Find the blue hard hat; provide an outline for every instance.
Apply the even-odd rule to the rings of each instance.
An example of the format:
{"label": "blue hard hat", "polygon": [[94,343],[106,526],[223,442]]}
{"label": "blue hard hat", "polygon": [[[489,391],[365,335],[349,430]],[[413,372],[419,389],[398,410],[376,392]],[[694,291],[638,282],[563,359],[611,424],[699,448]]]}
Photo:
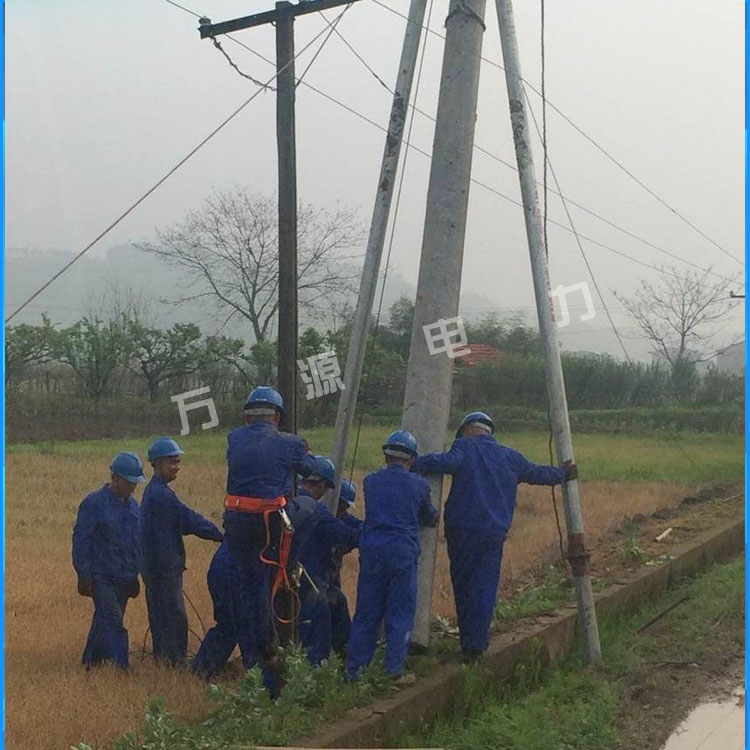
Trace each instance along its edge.
{"label": "blue hard hat", "polygon": [[478,422],[487,425],[490,429],[492,434],[494,434],[495,428],[494,422],[490,416],[484,412],[476,411],[465,415],[458,427],[456,434],[457,439],[459,437],[464,427],[472,423]]}
{"label": "blue hard hat", "polygon": [[264,407],[272,407],[283,413],[284,411],[284,405],[282,396],[277,390],[269,386],[258,386],[248,396],[243,409],[247,412],[251,412]]}
{"label": "blue hard hat", "polygon": [[348,507],[352,507],[355,503],[356,495],[356,485],[349,480],[343,478],[341,485],[339,500],[345,503]]}
{"label": "blue hard hat", "polygon": [[397,430],[390,434],[383,446],[383,451],[390,455],[389,451],[396,453],[407,454],[416,457],[418,452],[417,449],[417,442],[414,436],[409,432],[405,430]]}
{"label": "blue hard hat", "polygon": [[145,481],[145,477],[143,473],[143,466],[141,461],[136,453],[122,452],[115,456],[109,467],[112,474],[122,477],[128,481],[136,483]]}
{"label": "blue hard hat", "polygon": [[311,481],[325,481],[329,487],[335,487],[335,467],[332,461],[327,457],[320,455],[315,455],[314,458],[316,466],[315,470],[306,478]]}
{"label": "blue hard hat", "polygon": [[180,448],[177,442],[167,437],[162,437],[155,440],[150,446],[148,450],[148,461],[152,462],[160,458],[176,456],[185,453]]}

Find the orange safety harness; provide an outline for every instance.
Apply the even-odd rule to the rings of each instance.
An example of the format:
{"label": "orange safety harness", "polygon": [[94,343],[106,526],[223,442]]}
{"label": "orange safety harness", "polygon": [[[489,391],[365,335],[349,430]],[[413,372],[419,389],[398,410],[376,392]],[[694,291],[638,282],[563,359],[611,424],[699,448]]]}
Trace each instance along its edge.
{"label": "orange safety harness", "polygon": [[[287,569],[290,556],[294,530],[283,509],[287,502],[284,496],[273,498],[259,498],[226,494],[224,506],[226,510],[263,515],[266,534],[266,542],[260,553],[260,560],[265,564],[278,568],[272,584],[270,602],[271,610],[278,621],[283,624],[292,624],[296,618],[284,619],[277,614],[274,605],[275,597],[281,589],[291,592],[296,600],[294,611],[299,611],[299,597],[290,582]],[[277,561],[265,555],[271,544],[270,517],[273,512],[282,512],[282,527],[279,542],[279,555]]]}

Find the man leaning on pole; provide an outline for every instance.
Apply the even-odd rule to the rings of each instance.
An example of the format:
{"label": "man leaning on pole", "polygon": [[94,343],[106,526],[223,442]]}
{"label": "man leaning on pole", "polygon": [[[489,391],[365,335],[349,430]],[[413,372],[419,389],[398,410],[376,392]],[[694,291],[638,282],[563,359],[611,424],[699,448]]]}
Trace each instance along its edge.
{"label": "man leaning on pole", "polygon": [[497,595],[504,541],[513,519],[518,484],[557,485],[577,476],[576,466],[570,462],[562,467],[538,465],[529,461],[520,453],[499,443],[494,437],[495,425],[489,414],[478,411],[467,414],[458,427],[456,438],[449,451],[421,456],[415,461],[414,470],[426,474],[452,474],[452,482],[444,513],[444,526],[462,650],[466,662],[477,661],[488,647],[490,627]]}

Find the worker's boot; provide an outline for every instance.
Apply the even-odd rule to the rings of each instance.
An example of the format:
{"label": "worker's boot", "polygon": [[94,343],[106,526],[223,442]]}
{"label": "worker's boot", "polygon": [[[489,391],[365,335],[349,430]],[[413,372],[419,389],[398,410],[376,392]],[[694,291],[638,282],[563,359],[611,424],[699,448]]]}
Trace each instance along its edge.
{"label": "worker's boot", "polygon": [[471,649],[467,649],[463,651],[462,662],[464,664],[475,664],[480,661],[482,657],[484,652],[481,650]]}

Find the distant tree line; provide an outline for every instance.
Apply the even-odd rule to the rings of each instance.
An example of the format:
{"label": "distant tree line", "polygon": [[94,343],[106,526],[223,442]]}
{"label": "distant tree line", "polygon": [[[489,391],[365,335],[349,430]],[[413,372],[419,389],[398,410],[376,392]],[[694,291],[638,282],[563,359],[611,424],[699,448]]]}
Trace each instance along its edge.
{"label": "distant tree line", "polygon": [[[113,315],[87,315],[67,328],[54,325],[45,316],[41,325],[6,326],[6,387],[10,395],[25,392],[76,396],[95,401],[112,397],[144,397],[153,402],[168,401],[170,395],[207,385],[217,401],[239,400],[257,383],[274,383],[276,372],[276,343],[268,338],[248,347],[241,339],[205,334],[193,323],[178,323],[164,329],[144,323],[132,308]],[[563,356],[569,407],[573,409],[611,409],[673,405],[721,405],[744,402],[743,377],[712,370],[701,376],[693,363],[682,359],[670,364],[623,363],[605,354],[586,357]],[[505,405],[545,410],[547,395],[538,333],[515,318],[502,319],[491,315],[466,325],[469,343],[493,345],[502,355],[498,361],[481,362],[470,368],[456,358],[454,382],[454,405],[458,408]],[[391,305],[388,323],[372,324],[360,393],[360,408],[375,416],[399,414],[402,403],[414,312],[413,303],[405,297]],[[300,360],[333,349],[343,371],[351,327],[351,310],[347,310],[334,330],[305,329],[298,340]],[[304,386],[300,380],[300,404],[306,422],[329,422],[335,417],[336,395],[306,400]]]}

